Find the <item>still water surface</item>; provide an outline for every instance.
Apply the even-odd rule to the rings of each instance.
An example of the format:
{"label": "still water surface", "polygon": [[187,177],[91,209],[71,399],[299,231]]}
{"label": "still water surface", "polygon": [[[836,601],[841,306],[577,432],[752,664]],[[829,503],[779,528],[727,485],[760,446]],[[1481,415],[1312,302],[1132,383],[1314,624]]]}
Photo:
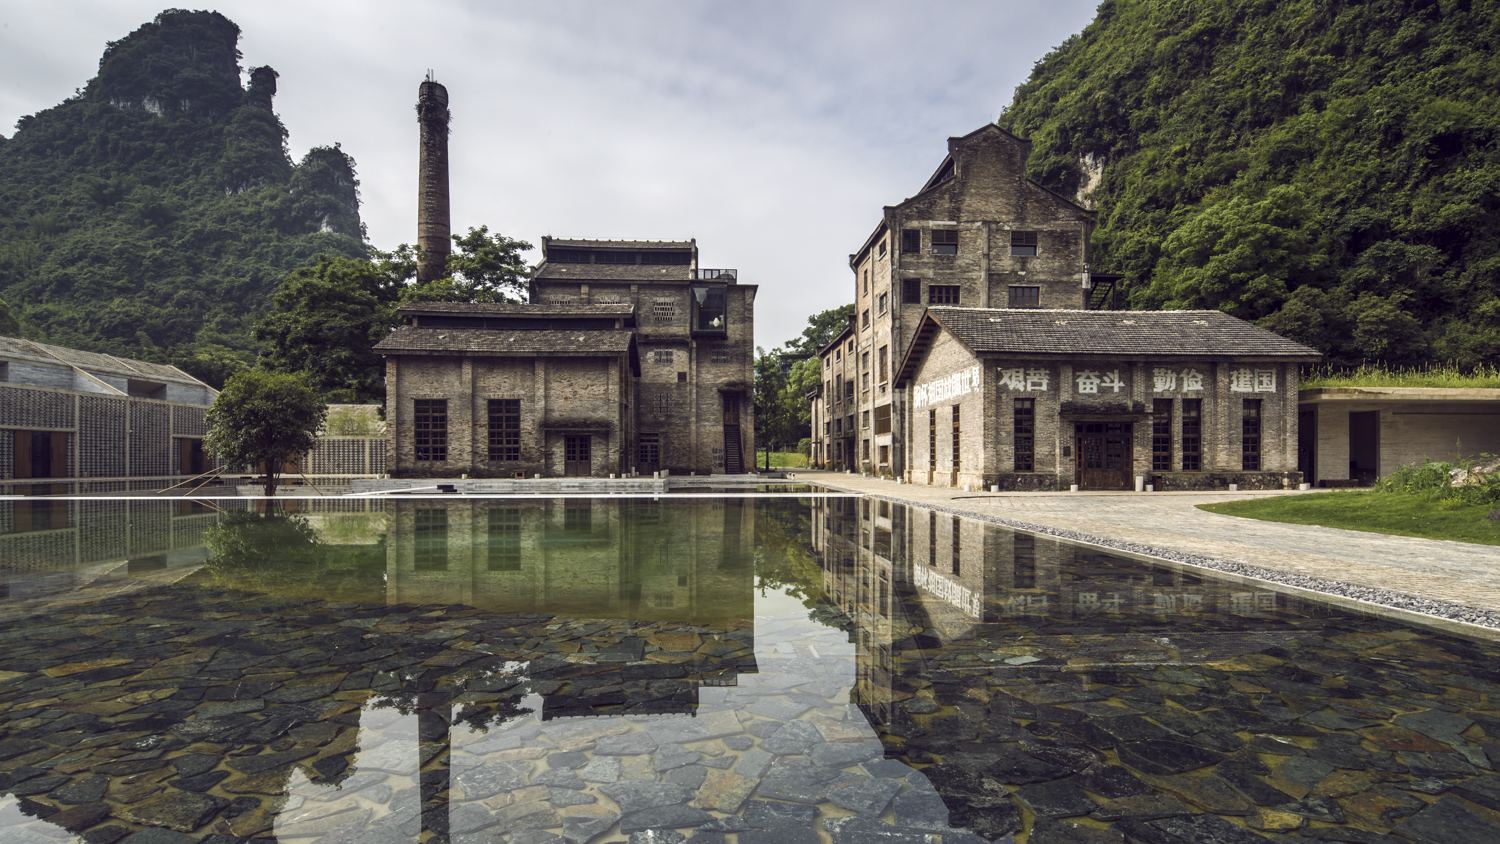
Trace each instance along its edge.
{"label": "still water surface", "polygon": [[0,502],[0,841],[153,844],[184,842],[658,842],[974,844],[979,841],[1086,842],[1500,842],[1500,648],[1329,609],[1275,592],[926,510],[854,497],[595,498],[298,502],[265,512],[235,502]]}

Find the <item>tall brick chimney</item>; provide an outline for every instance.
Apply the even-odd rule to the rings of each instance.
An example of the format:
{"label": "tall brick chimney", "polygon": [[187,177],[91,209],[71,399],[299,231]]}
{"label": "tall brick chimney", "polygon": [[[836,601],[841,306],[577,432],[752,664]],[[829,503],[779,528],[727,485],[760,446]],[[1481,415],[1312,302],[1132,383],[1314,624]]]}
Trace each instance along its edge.
{"label": "tall brick chimney", "polygon": [[445,262],[451,248],[448,160],[448,136],[450,115],[446,88],[433,80],[430,71],[427,78],[420,86],[417,107],[420,129],[419,178],[418,193],[418,233],[417,244],[420,255],[417,270],[417,282],[422,285],[444,277]]}

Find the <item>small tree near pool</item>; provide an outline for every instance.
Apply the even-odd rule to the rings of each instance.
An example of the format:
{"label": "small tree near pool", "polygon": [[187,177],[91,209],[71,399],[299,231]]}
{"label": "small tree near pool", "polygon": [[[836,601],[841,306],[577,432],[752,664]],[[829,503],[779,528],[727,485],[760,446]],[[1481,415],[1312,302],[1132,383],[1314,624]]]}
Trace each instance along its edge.
{"label": "small tree near pool", "polygon": [[221,462],[230,465],[265,465],[265,494],[273,497],[285,462],[307,452],[314,444],[327,414],[327,404],[304,373],[282,374],[250,369],[230,377],[206,416],[208,430],[204,439],[204,448]]}

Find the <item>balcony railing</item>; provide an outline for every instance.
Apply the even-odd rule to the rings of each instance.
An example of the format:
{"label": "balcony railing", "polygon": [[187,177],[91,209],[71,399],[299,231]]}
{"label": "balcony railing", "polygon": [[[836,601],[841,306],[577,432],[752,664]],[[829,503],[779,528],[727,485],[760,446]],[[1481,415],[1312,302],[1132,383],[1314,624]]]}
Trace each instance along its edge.
{"label": "balcony railing", "polygon": [[695,270],[695,280],[708,280],[723,279],[728,280],[737,279],[737,269],[712,269],[700,268]]}

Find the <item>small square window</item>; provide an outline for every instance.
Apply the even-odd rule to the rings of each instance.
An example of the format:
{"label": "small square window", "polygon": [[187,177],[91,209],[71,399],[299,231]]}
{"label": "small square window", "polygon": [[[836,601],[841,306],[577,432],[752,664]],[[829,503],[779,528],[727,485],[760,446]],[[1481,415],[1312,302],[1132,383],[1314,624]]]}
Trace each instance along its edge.
{"label": "small square window", "polygon": [[918,278],[907,278],[902,280],[902,304],[921,304],[921,280]]}
{"label": "small square window", "polygon": [[688,379],[687,372],[683,371],[679,371],[677,374],[677,381],[680,383],[686,383]]}
{"label": "small square window", "polygon": [[904,229],[902,232],[902,241],[901,250],[903,254],[915,254],[920,253],[921,239],[921,231],[918,229]]}
{"label": "small square window", "polygon": [[1037,252],[1037,231],[1012,231],[1011,236],[1011,256],[1035,256]]}
{"label": "small square window", "polygon": [[878,297],[877,313],[884,315],[888,309],[888,303],[889,295],[886,293],[881,293]]}
{"label": "small square window", "polygon": [[1015,308],[1032,308],[1039,307],[1039,286],[1010,286],[1009,291],[1008,307]]}
{"label": "small square window", "polygon": [[960,305],[960,287],[956,285],[929,285],[929,305]]}
{"label": "small square window", "polygon": [[932,255],[956,255],[958,250],[958,229],[933,229],[931,233],[932,243]]}

